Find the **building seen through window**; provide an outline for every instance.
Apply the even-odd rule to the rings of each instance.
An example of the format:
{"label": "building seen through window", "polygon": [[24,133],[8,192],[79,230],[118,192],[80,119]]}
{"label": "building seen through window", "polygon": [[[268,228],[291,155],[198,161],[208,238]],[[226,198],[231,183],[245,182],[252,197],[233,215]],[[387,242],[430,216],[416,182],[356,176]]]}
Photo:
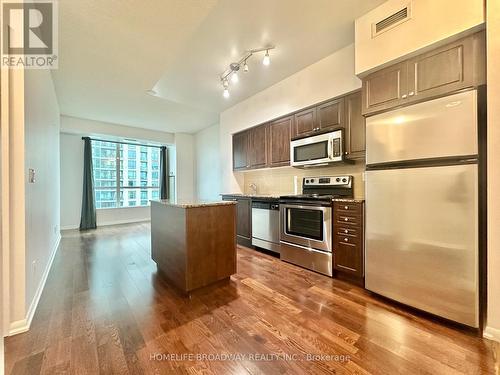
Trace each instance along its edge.
{"label": "building seen through window", "polygon": [[92,140],[92,147],[94,184],[97,209],[108,208],[143,206],[148,206],[150,200],[159,198],[160,175],[159,171],[160,149],[156,147]]}

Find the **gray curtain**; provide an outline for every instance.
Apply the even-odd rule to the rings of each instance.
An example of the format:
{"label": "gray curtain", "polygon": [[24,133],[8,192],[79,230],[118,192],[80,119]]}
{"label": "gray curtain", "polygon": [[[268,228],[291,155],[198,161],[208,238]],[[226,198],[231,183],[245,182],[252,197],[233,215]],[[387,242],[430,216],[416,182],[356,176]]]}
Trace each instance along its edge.
{"label": "gray curtain", "polygon": [[168,184],[168,161],[167,148],[164,146],[162,146],[160,152],[160,198],[163,199],[169,199]]}
{"label": "gray curtain", "polygon": [[82,202],[81,215],[80,230],[95,229],[96,227],[96,215],[94,189],[93,173],[92,158],[92,152],[91,139],[88,137],[84,137],[84,157],[83,180],[83,189]]}

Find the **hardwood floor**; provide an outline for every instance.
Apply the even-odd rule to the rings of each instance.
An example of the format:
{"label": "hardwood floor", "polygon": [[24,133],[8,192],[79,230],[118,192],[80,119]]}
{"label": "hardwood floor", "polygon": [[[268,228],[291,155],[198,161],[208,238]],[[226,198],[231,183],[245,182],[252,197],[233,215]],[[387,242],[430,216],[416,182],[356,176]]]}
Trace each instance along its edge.
{"label": "hardwood floor", "polygon": [[[429,374],[485,374],[496,372],[492,343],[472,335],[427,319],[399,307],[391,306],[360,288],[281,262],[277,259],[246,248],[238,248],[238,271],[228,285],[195,293],[190,299],[183,297],[158,277],[155,264],[150,259],[150,228],[148,223],[101,228],[85,234],[70,231],[64,234],[29,333],[6,338],[6,372],[14,374],[158,374],[168,373],[241,374],[329,374],[333,373],[380,374],[414,373]],[[190,358],[189,353],[202,353],[202,358]],[[225,355],[239,355],[225,361]]]}

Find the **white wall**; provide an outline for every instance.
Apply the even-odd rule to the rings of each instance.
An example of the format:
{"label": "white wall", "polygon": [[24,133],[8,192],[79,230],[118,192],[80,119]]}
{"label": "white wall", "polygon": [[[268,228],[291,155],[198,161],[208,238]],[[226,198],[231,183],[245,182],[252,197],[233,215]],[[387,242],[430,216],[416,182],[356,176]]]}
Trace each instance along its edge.
{"label": "white wall", "polygon": [[500,342],[500,222],[500,168],[498,168],[498,160],[500,160],[500,72],[498,68],[500,64],[500,2],[496,0],[487,0],[487,67],[488,85],[487,89],[488,103],[488,139],[487,143],[488,153],[488,220],[488,293],[487,325],[485,335]]}
{"label": "white wall", "polygon": [[194,142],[194,138],[193,134],[177,133],[175,135],[175,145],[176,155],[175,159],[176,169],[176,198],[180,201],[191,201],[196,197],[195,184],[195,165]]}
{"label": "white wall", "polygon": [[83,180],[83,143],[81,136],[70,134],[61,133],[60,138],[60,167],[61,177],[60,181],[61,201],[60,205],[61,211],[61,229],[73,229],[79,227],[80,220]]}
{"label": "white wall", "polygon": [[[232,173],[232,134],[241,130],[319,102],[356,89],[361,87],[361,81],[354,75],[354,45],[350,45],[342,49],[249,98],[222,112],[220,118],[220,138],[221,192],[226,193],[235,193],[244,191],[244,173]],[[293,169],[289,166],[289,170],[292,174]],[[272,169],[268,174],[272,177]]]}
{"label": "white wall", "polygon": [[195,148],[196,158],[195,162],[196,168],[196,191],[198,199],[205,200],[220,200],[220,174],[219,143],[219,124],[215,124],[195,134]]}
{"label": "white wall", "polygon": [[442,40],[452,37],[456,37],[466,30],[476,28],[484,22],[484,0],[412,0],[412,18],[405,22],[372,38],[372,25],[401,9],[408,4],[410,0],[389,0],[355,21],[356,57],[356,74],[366,73],[373,69],[404,56],[422,49]]}
{"label": "white wall", "polygon": [[[59,156],[59,125],[60,119],[59,108],[51,75],[50,70],[25,70],[25,182],[26,204],[25,210],[26,236],[26,305],[29,315],[33,313],[45,281],[46,276],[60,239],[59,227],[60,223]],[[27,177],[29,167],[35,170],[35,182],[30,184]]]}
{"label": "white wall", "polygon": [[165,145],[174,143],[174,135],[171,133],[133,127],[128,126],[73,117],[63,115],[61,118],[61,131],[66,133],[89,136],[107,136],[107,139],[120,139],[122,140],[127,138],[139,141],[150,142]]}

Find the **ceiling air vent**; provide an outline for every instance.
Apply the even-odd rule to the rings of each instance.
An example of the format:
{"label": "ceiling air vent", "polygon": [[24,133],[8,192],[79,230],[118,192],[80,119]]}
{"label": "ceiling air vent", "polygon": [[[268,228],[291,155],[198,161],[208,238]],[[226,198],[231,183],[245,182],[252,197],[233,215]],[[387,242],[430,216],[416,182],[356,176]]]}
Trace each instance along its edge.
{"label": "ceiling air vent", "polygon": [[402,23],[409,20],[411,17],[411,8],[409,3],[408,5],[387,17],[383,19],[376,23],[372,24],[372,37],[374,37],[401,24]]}

